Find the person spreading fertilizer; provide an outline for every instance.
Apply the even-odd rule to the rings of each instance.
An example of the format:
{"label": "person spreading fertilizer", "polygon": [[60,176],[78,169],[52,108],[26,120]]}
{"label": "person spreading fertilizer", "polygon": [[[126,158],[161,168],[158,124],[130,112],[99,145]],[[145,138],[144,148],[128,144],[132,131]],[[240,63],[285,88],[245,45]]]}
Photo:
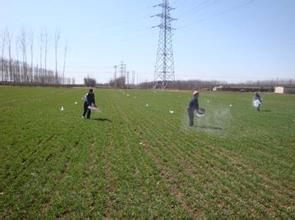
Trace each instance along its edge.
{"label": "person spreading fertilizer", "polygon": [[262,100],[260,94],[257,92],[256,92],[254,97],[253,100],[253,106],[258,110],[256,111],[260,111],[260,109],[262,105]]}
{"label": "person spreading fertilizer", "polygon": [[203,115],[205,112],[205,110],[201,108],[199,108],[199,104],[198,99],[199,95],[199,91],[194,91],[193,93],[193,97],[189,103],[188,108],[189,125],[191,128],[194,124],[194,113],[196,110],[197,114]]}
{"label": "person spreading fertilizer", "polygon": [[86,115],[87,119],[90,119],[91,113],[91,109],[92,107],[96,107],[95,100],[95,96],[93,90],[94,89],[89,89],[89,92],[85,95],[84,100],[84,108],[83,117],[85,118]]}

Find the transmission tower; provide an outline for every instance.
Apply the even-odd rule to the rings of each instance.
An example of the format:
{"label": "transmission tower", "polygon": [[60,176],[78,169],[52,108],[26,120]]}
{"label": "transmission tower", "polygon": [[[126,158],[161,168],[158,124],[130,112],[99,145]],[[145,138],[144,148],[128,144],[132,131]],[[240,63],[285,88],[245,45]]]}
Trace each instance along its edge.
{"label": "transmission tower", "polygon": [[117,84],[117,70],[118,66],[116,65],[114,65],[114,85],[116,88]]}
{"label": "transmission tower", "polygon": [[160,88],[165,89],[170,81],[175,81],[174,62],[173,50],[172,39],[172,34],[173,30],[175,30],[172,26],[171,22],[177,19],[171,17],[170,12],[175,9],[171,7],[168,0],[164,0],[161,4],[156,5],[153,7],[161,7],[162,12],[151,17],[160,17],[161,21],[160,25],[153,27],[160,29],[159,35],[157,55],[155,68],[154,79],[155,85],[154,83],[154,88]]}
{"label": "transmission tower", "polygon": [[127,71],[126,74],[126,79],[127,89],[129,86],[129,71]]}
{"label": "transmission tower", "polygon": [[124,68],[125,64],[124,65],[123,60],[120,65],[120,77],[123,77],[125,74]]}

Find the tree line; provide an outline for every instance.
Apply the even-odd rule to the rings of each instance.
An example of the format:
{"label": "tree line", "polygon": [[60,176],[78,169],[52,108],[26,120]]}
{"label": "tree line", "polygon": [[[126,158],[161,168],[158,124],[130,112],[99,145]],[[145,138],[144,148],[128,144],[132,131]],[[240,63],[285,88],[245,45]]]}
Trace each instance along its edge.
{"label": "tree line", "polygon": [[[205,89],[211,90],[215,87],[217,87],[221,86],[230,90],[234,88],[238,89],[245,88],[253,88],[265,90],[270,89],[272,89],[277,86],[294,87],[295,87],[295,80],[293,79],[279,79],[275,80],[269,80],[253,81],[249,81],[241,83],[229,83],[225,81],[221,81],[213,80],[209,81],[201,80],[184,80],[168,81],[166,89],[177,90],[184,90]],[[131,86],[132,89],[132,87],[142,89],[150,89],[155,88],[156,82],[152,81],[153,82],[144,82],[137,85]],[[161,81],[156,83],[161,84]]]}
{"label": "tree line", "polygon": [[[17,34],[13,34],[7,29],[0,34],[0,79],[3,84],[27,84],[50,85],[75,84],[75,78],[65,78],[67,52],[68,48],[67,43],[61,44],[61,34],[58,30],[51,36],[46,29],[42,29],[39,33],[29,32],[23,29]],[[55,64],[49,65],[50,62]]]}

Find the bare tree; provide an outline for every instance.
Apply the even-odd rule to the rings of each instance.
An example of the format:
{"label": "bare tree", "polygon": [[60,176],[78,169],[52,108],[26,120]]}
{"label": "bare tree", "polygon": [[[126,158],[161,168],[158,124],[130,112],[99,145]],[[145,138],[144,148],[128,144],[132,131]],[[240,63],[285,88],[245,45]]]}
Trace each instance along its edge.
{"label": "bare tree", "polygon": [[1,42],[2,40],[1,45],[1,81],[4,81],[4,61],[5,63],[4,56],[5,48],[6,38],[6,34],[4,31],[1,35]]}
{"label": "bare tree", "polygon": [[15,59],[16,59],[13,66],[14,67],[13,70],[13,82],[21,82],[22,76],[22,72],[21,63],[18,61],[20,60],[19,57],[19,42],[17,38],[16,37],[15,44],[15,57],[16,55]]}
{"label": "bare tree", "polygon": [[10,34],[8,30],[6,32],[8,47],[9,64],[9,80],[10,82],[13,78],[13,74],[12,61],[12,36],[13,38],[12,34]]}
{"label": "bare tree", "polygon": [[27,61],[27,35],[25,30],[24,27],[21,31],[20,39],[20,43],[22,54],[22,68],[23,72],[22,77],[22,81],[26,83],[29,81],[28,78]]}
{"label": "bare tree", "polygon": [[67,42],[65,45],[64,52],[64,56],[63,71],[63,77],[62,75],[63,81],[62,79],[63,84],[65,84],[64,80],[65,76],[66,60],[67,56],[67,52],[68,48],[67,47]]}
{"label": "bare tree", "polygon": [[[88,75],[85,79],[84,77],[84,85],[90,87],[95,87],[96,85],[96,80],[94,78],[90,78]],[[69,79],[69,85],[71,83],[71,79]]]}
{"label": "bare tree", "polygon": [[46,82],[47,83],[49,83],[49,77],[47,75],[47,61],[48,45],[48,33],[46,28],[44,31],[44,71]]}
{"label": "bare tree", "polygon": [[55,83],[58,84],[58,45],[60,38],[60,32],[58,31],[56,31],[55,36],[55,81],[56,79]]}
{"label": "bare tree", "polygon": [[39,79],[41,80],[40,83],[43,83],[43,75],[42,66],[43,56],[42,58],[43,50],[43,37],[44,39],[43,34],[43,30],[41,30],[40,35],[40,67],[38,72],[39,74]]}
{"label": "bare tree", "polygon": [[30,53],[31,51],[30,56],[31,60],[30,69],[30,80],[31,84],[33,82],[34,72],[34,57],[33,59],[34,51],[34,47],[33,49],[34,41],[34,34],[35,33],[31,32],[30,37]]}
{"label": "bare tree", "polygon": [[47,29],[42,29],[40,33],[40,42],[39,46],[40,52],[39,56],[36,54],[34,59],[35,50],[34,45],[35,40],[33,31],[29,32],[22,28],[19,35],[14,35],[6,29],[2,34],[0,32],[0,81],[5,81],[13,83],[27,83],[56,84],[65,83],[65,81],[69,84],[74,82],[74,78],[65,78],[66,64],[68,47],[67,42],[64,47],[62,76],[58,72],[59,53],[61,53],[60,48],[60,33],[56,32],[54,40],[55,64],[55,71],[51,69],[47,69],[48,60],[49,50],[51,51]]}

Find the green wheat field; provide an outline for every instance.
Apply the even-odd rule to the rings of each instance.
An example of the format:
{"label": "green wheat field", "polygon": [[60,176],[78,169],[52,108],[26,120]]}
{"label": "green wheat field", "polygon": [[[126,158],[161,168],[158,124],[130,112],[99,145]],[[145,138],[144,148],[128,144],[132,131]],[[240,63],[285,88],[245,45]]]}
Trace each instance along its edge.
{"label": "green wheat field", "polygon": [[[176,219],[219,218],[259,219],[270,218],[295,219],[295,95],[262,94],[264,104],[260,113],[252,107],[252,93],[239,93],[205,92],[200,94],[199,100],[200,106],[206,109],[205,117],[195,118],[195,126],[189,129],[186,109],[191,97],[191,92],[144,90],[127,90],[95,89],[96,101],[102,112],[93,112],[91,120],[81,119],[83,103],[81,99],[88,89],[0,87],[0,219],[23,219],[52,218],[75,219],[79,218],[134,219]],[[65,111],[59,111],[62,105]]]}

